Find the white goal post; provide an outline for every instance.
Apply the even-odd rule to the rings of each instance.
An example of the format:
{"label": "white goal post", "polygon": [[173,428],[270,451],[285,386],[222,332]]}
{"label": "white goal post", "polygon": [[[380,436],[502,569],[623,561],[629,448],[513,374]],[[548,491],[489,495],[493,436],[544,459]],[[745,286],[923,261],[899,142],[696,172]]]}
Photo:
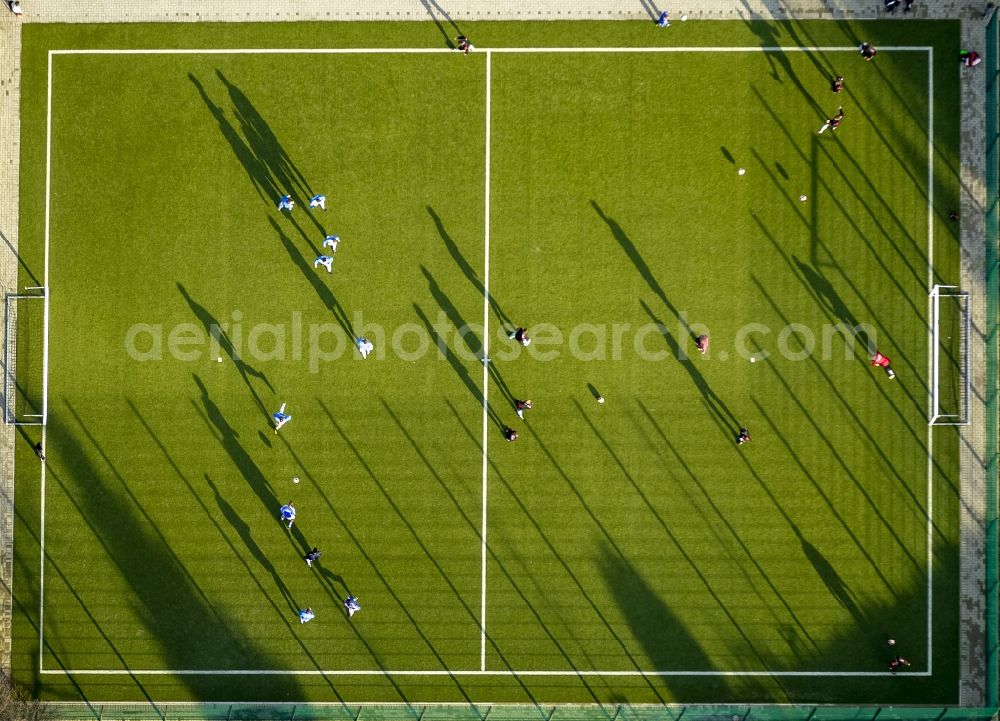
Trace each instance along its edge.
{"label": "white goal post", "polygon": [[45,425],[47,414],[47,392],[48,292],[44,286],[25,287],[22,293],[9,293],[5,295],[5,338],[3,364],[4,372],[3,395],[4,423],[15,425]]}
{"label": "white goal post", "polygon": [[970,335],[969,293],[960,290],[958,286],[935,285],[931,292],[932,317],[931,322],[931,369],[930,388],[931,396],[929,420],[930,425],[967,425],[969,421],[970,369],[970,355],[969,351]]}

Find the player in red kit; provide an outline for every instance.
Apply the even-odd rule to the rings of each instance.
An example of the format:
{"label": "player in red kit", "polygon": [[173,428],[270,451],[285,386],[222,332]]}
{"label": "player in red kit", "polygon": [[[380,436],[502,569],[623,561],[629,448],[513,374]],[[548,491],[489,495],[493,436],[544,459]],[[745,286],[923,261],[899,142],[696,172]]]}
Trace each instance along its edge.
{"label": "player in red kit", "polygon": [[886,356],[877,351],[871,361],[872,366],[880,366],[884,368],[889,378],[891,379],[895,378],[895,374],[891,367],[891,360]]}

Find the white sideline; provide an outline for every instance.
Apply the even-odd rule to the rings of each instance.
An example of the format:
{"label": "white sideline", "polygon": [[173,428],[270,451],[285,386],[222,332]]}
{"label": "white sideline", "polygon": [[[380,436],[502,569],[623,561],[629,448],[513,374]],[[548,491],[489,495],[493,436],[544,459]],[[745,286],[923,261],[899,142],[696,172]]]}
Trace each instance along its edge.
{"label": "white sideline", "polygon": [[[269,48],[197,49],[193,48],[123,49],[73,49],[49,50],[50,55],[159,55],[182,54],[223,55],[258,54],[443,54],[456,52],[447,48]],[[736,47],[667,46],[661,47],[650,46],[646,47],[550,47],[546,48],[526,47],[490,48],[485,52],[506,54],[527,53],[535,54],[544,53],[668,53],[705,52],[728,53],[751,52],[858,52],[857,48],[841,46],[833,47],[820,46],[804,47],[758,46]],[[930,46],[880,46],[881,51],[932,51]]]}
{"label": "white sideline", "polygon": [[[758,46],[754,47],[663,47],[491,48],[486,51],[486,130],[485,183],[483,385],[481,593],[480,670],[243,670],[71,669],[44,669],[45,481],[45,463],[41,464],[39,615],[39,675],[89,675],[170,676],[237,675],[400,676],[429,676],[672,677],[889,677],[891,673],[883,671],[660,671],[542,670],[486,670],[487,467],[488,415],[488,355],[490,212],[491,54],[546,53],[641,53],[704,52],[727,53],[754,52],[857,52],[857,47],[798,47]],[[43,399],[47,399],[49,272],[53,59],[57,55],[159,55],[182,54],[223,55],[263,54],[429,54],[456,52],[447,48],[329,48],[293,49],[64,49],[48,51],[46,142],[45,225],[45,351],[43,374]],[[927,426],[927,671],[906,672],[906,676],[927,677],[932,675],[933,649],[933,489],[932,425]],[[934,126],[933,103],[933,48],[929,46],[880,46],[881,51],[928,52],[928,144],[927,148],[928,212],[928,291],[933,287],[933,154]],[[42,440],[44,445],[47,431],[42,425]],[[927,359],[930,366],[930,342]]]}
{"label": "white sideline", "polygon": [[[324,670],[317,669],[307,670],[130,670],[126,669],[104,670],[46,670],[39,670],[40,674],[73,676],[88,675],[169,676],[195,676],[214,675],[245,676],[256,675],[279,676],[506,676],[527,677],[531,676],[552,677],[666,677],[675,676],[714,677],[718,676],[739,677],[745,676],[756,677],[892,677],[889,671],[874,672],[846,671],[842,672],[806,671],[636,671],[568,670],[564,671],[506,670]],[[925,677],[931,675],[930,671],[905,672],[905,677]]]}
{"label": "white sideline", "polygon": [[485,101],[485,166],[484,203],[484,278],[483,369],[482,465],[481,589],[481,630],[480,671],[486,671],[487,551],[487,478],[488,460],[487,456],[488,442],[488,392],[489,376],[488,372],[489,356],[489,293],[490,219],[491,134],[491,53],[486,52]]}

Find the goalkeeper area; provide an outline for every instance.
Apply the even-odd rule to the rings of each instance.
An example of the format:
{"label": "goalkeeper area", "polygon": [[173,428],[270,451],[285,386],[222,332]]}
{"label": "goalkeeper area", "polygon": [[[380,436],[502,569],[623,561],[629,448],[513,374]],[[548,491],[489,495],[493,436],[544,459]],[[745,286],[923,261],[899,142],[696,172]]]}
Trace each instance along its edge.
{"label": "goalkeeper area", "polygon": [[956,286],[946,286],[936,285],[931,292],[932,313],[931,392],[931,423],[941,425],[965,425],[969,423],[970,382],[971,378],[969,365],[970,360],[971,324],[969,305],[969,294]]}
{"label": "goalkeeper area", "polygon": [[4,400],[5,422],[20,425],[44,425],[47,405],[46,383],[46,356],[48,300],[44,287],[27,287],[20,293],[12,293],[5,296]]}
{"label": "goalkeeper area", "polygon": [[[7,300],[16,313],[16,392],[8,391],[8,418],[45,420],[20,434],[16,459],[14,676],[48,700],[616,704],[713,703],[953,704],[959,690],[959,427],[967,407],[967,297],[957,294],[959,241],[948,214],[959,198],[957,22],[675,23],[667,36],[648,22],[469,23],[473,53],[449,50],[434,23],[145,26],[24,26],[22,126],[46,130],[24,137],[21,162],[23,288],[44,277],[46,298]],[[870,363],[875,349],[891,358],[895,379]],[[880,47],[874,64],[858,55],[860,39]],[[911,665],[894,675],[887,664],[899,652]],[[840,127],[816,132],[842,107]],[[294,506],[294,523],[278,520],[281,506]]]}

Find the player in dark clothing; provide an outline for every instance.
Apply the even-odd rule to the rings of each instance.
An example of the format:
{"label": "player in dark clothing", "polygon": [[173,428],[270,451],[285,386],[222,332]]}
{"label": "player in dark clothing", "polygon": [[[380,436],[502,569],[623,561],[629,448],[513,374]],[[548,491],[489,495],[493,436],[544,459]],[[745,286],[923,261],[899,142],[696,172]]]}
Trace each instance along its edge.
{"label": "player in dark clothing", "polygon": [[524,416],[524,411],[532,409],[532,403],[530,399],[528,400],[515,400],[515,404],[516,412],[519,418],[523,420]]}
{"label": "player in dark clothing", "polygon": [[706,334],[702,334],[697,338],[695,343],[696,347],[702,354],[706,353],[709,346],[709,336]]}
{"label": "player in dark clothing", "polygon": [[834,130],[839,127],[844,117],[843,108],[841,107],[836,115],[828,119],[818,132],[821,133],[825,132],[828,128]]}
{"label": "player in dark clothing", "polygon": [[511,427],[506,427],[503,432],[505,440],[509,442],[516,441],[518,436],[517,432]]}
{"label": "player in dark clothing", "polygon": [[461,35],[456,38],[457,42],[457,49],[467,55],[473,47],[467,36]]}
{"label": "player in dark clothing", "polygon": [[870,61],[877,55],[877,51],[874,46],[866,42],[861,44],[859,48],[859,52],[866,61]]}
{"label": "player in dark clothing", "polygon": [[895,675],[899,669],[905,666],[907,667],[911,665],[908,660],[901,656],[897,655],[896,657],[889,662],[889,669],[892,674]]}
{"label": "player in dark clothing", "polygon": [[839,75],[838,74],[832,83],[831,88],[832,92],[839,93],[843,90],[844,86],[844,77]]}
{"label": "player in dark clothing", "polygon": [[520,327],[508,334],[508,338],[516,340],[523,346],[528,346],[531,342],[531,341],[526,332],[525,328]]}
{"label": "player in dark clothing", "polygon": [[37,442],[33,448],[35,455],[42,461],[46,460],[44,455],[43,446],[41,442]]}
{"label": "player in dark clothing", "polygon": [[736,440],[738,446],[748,442],[752,440],[752,438],[747,428],[740,428],[739,434]]}

